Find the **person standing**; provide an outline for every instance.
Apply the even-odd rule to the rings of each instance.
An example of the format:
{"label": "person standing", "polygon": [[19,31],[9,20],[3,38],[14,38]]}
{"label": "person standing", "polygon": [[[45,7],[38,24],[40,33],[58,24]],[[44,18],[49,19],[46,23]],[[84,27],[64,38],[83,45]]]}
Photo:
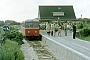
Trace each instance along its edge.
{"label": "person standing", "polygon": [[55,30],[55,22],[53,25],[53,35],[54,37],[56,33]]}
{"label": "person standing", "polygon": [[53,36],[53,31],[54,25],[55,24],[51,23],[51,36]]}
{"label": "person standing", "polygon": [[46,31],[49,36],[50,36],[50,23],[48,23],[46,27]]}
{"label": "person standing", "polygon": [[58,36],[61,36],[61,24],[58,28]]}
{"label": "person standing", "polygon": [[73,26],[73,39],[75,39],[76,31],[76,25],[75,27],[76,23],[74,23]]}
{"label": "person standing", "polygon": [[65,22],[64,26],[65,36],[67,36],[67,24]]}

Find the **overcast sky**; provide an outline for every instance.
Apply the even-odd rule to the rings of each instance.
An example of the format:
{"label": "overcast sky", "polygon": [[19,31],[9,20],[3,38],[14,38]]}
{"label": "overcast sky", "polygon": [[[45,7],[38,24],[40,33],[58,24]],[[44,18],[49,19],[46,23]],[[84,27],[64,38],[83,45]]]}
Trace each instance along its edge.
{"label": "overcast sky", "polygon": [[3,21],[8,20],[14,20],[20,22],[24,21],[22,20],[37,18],[38,16],[38,9],[39,5],[73,5],[73,7],[75,12],[76,18],[80,18],[82,13],[82,17],[85,18],[90,18],[90,0],[0,0],[0,20],[5,20]]}

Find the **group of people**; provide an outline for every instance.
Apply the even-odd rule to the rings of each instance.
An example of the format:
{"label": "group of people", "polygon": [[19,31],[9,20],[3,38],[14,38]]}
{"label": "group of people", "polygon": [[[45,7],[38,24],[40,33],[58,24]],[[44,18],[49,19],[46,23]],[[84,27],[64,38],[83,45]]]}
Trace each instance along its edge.
{"label": "group of people", "polygon": [[72,26],[66,25],[68,24],[66,23],[62,24],[64,25],[60,25],[57,23],[48,23],[46,26],[46,30],[48,35],[55,36],[57,31],[59,37],[60,35],[61,37],[61,30],[63,29],[65,33],[65,36],[67,36],[67,27],[69,26],[70,30],[72,29],[73,33],[73,39],[75,39],[76,31],[76,25],[75,27],[76,23],[75,22]]}
{"label": "group of people", "polygon": [[62,29],[61,25],[59,25],[56,23],[50,23],[52,24],[48,23],[46,27],[47,34],[53,36],[57,35],[56,34],[56,32],[58,32],[58,36],[62,35],[61,34],[61,29]]}

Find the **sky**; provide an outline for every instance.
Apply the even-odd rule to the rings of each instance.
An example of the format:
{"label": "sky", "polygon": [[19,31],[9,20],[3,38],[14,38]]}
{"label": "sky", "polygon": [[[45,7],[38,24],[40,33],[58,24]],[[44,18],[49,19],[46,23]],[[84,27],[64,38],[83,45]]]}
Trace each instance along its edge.
{"label": "sky", "polygon": [[82,18],[90,18],[90,9],[89,4],[90,6],[90,0],[0,0],[0,20],[4,20],[2,21],[9,20],[13,20],[19,22],[21,22],[27,19],[33,19],[38,17],[38,9],[39,5],[73,5],[74,10],[76,17],[76,18],[80,18],[82,14]]}

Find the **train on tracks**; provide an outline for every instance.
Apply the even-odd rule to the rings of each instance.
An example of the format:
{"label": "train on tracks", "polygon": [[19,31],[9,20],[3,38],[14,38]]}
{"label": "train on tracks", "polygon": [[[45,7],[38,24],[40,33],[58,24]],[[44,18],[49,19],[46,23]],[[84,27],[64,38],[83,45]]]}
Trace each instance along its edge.
{"label": "train on tracks", "polygon": [[38,19],[28,19],[22,22],[22,33],[24,37],[29,39],[32,40],[36,39],[41,40],[41,36],[39,30],[40,30],[39,21]]}

